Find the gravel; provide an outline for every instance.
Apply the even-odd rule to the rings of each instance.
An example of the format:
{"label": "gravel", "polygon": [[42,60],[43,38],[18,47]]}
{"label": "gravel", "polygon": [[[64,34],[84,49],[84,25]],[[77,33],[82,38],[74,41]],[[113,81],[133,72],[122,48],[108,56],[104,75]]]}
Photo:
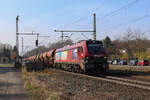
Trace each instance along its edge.
{"label": "gravel", "polygon": [[43,83],[44,83],[47,88],[46,89],[52,93],[53,93],[57,94],[58,98],[58,99],[63,100],[150,100],[150,91],[137,88],[128,86],[121,85],[104,81],[99,80],[85,77],[77,75],[73,75],[68,73],[61,72],[54,70],[47,70],[49,71],[41,72],[36,72],[36,79]]}

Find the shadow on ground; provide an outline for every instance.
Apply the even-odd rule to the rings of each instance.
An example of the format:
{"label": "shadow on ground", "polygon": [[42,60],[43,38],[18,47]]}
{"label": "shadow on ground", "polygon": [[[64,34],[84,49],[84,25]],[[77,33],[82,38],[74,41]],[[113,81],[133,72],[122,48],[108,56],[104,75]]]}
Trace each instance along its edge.
{"label": "shadow on ground", "polygon": [[21,70],[14,67],[0,67],[0,74],[5,74],[9,72],[20,72]]}
{"label": "shadow on ground", "polygon": [[0,82],[0,88],[6,86],[7,84],[8,87],[14,85],[19,85],[21,84],[16,84],[10,83],[6,82],[8,83],[4,82]]}
{"label": "shadow on ground", "polygon": [[[14,100],[25,100],[26,95],[24,94],[20,94],[22,93],[18,94],[0,94],[0,100],[9,100],[11,99],[9,98],[14,98],[10,100]],[[2,98],[4,99],[1,99]]]}

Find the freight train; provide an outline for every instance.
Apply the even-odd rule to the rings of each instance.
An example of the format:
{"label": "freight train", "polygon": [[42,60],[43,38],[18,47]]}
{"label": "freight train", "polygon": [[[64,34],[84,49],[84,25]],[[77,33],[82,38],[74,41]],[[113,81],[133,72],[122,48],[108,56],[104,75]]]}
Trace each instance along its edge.
{"label": "freight train", "polygon": [[35,71],[42,70],[46,68],[51,68],[60,69],[77,73],[96,73],[98,72],[103,73],[107,72],[107,71],[109,67],[107,61],[107,56],[106,51],[103,45],[102,41],[88,40],[84,40],[70,46],[65,47],[57,49],[54,49],[35,56],[33,56],[24,59],[27,71]]}

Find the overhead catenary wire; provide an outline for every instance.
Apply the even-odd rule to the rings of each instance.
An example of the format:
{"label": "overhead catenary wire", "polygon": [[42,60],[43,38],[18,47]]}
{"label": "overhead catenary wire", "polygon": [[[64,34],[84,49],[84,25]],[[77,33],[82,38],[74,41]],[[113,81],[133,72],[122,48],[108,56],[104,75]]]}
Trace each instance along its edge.
{"label": "overhead catenary wire", "polygon": [[119,15],[119,12],[135,4],[139,1],[141,0],[135,0],[121,7],[120,8],[110,12],[111,13],[108,13],[105,15],[99,18],[97,18],[97,24],[98,22],[98,21],[103,22],[105,22],[109,20],[104,20],[109,17],[109,19],[113,16],[117,15],[118,13]]}
{"label": "overhead catenary wire", "polygon": [[[150,14],[146,14],[146,15],[141,16],[135,19],[133,19],[129,21],[128,22],[122,23],[115,26],[113,26],[107,29],[107,31],[111,31],[110,29],[114,29],[117,30],[119,28],[124,26],[126,26],[131,24],[133,24],[144,19],[150,17]],[[143,35],[147,33],[147,34],[150,34],[150,27],[147,27],[149,29],[142,32],[140,33],[143,34]],[[110,34],[113,32],[110,33],[110,32],[107,32],[105,34],[107,33]],[[109,29],[109,30],[108,29]]]}
{"label": "overhead catenary wire", "polygon": [[31,49],[35,49],[35,46],[24,46],[24,54],[23,55],[28,51],[33,50]]}
{"label": "overhead catenary wire", "polygon": [[[79,22],[88,18],[89,17],[90,17],[91,13],[92,14],[100,9],[102,6],[98,7],[100,6],[97,7],[93,10],[90,11],[90,10],[85,14],[83,16],[76,20],[71,23],[65,25],[60,28],[65,28],[69,26],[73,25]],[[106,0],[102,0],[104,1]],[[89,15],[88,17],[87,15],[88,15]],[[102,2],[102,4],[103,4],[103,3]],[[87,14],[87,13],[88,13],[89,14]]]}
{"label": "overhead catenary wire", "polygon": [[[140,0],[135,0],[125,5],[120,8],[109,13],[97,19],[97,20],[101,19],[102,20],[106,19],[107,17],[111,17],[118,14],[119,12],[128,7],[131,6],[139,1]],[[65,25],[64,27],[66,27],[72,25],[73,25],[79,22],[83,19],[84,19],[86,18],[83,17],[79,18],[79,19],[75,21],[70,24]],[[98,8],[94,9],[97,10],[98,10]]]}
{"label": "overhead catenary wire", "polygon": [[[46,40],[50,38],[50,36],[39,36],[45,38],[42,40],[43,41],[38,44],[40,45],[42,44],[46,41],[48,41]],[[47,39],[45,39],[46,37]]]}
{"label": "overhead catenary wire", "polygon": [[81,35],[87,39],[89,38],[85,35],[83,34],[85,33],[81,33]]}
{"label": "overhead catenary wire", "polygon": [[119,25],[113,26],[107,29],[115,29],[125,26],[135,23],[144,19],[150,17],[150,14],[146,14],[146,15],[141,16],[135,19],[133,19],[127,22],[118,24]]}
{"label": "overhead catenary wire", "polygon": [[[108,13],[101,17],[97,18],[96,22],[97,20],[97,24],[100,23],[104,23],[111,19],[112,19],[112,17],[119,14],[119,12],[135,4],[141,0],[135,0],[131,2],[130,2],[127,4],[119,8]],[[80,27],[84,27],[84,26],[88,25],[89,22],[85,24]]]}

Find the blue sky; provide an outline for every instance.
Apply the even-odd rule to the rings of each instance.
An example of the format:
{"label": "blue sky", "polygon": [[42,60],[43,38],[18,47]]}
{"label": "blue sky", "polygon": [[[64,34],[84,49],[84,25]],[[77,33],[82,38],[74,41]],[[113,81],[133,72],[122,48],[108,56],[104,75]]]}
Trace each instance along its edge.
{"label": "blue sky", "polygon": [[[15,18],[18,14],[20,16],[19,25],[19,32],[38,32],[42,35],[48,35],[52,37],[48,38],[40,38],[40,42],[42,42],[42,44],[46,44],[50,42],[54,42],[60,40],[60,33],[56,33],[52,31],[55,29],[60,29],[71,30],[69,29],[78,30],[90,30],[92,29],[93,21],[92,23],[93,18],[92,14],[96,12],[97,22],[97,39],[101,40],[105,38],[105,36],[109,36],[113,39],[121,37],[125,32],[127,28],[137,29],[141,29],[142,31],[149,30],[150,30],[150,17],[146,17],[145,19],[141,20],[140,21],[125,25],[124,24],[147,14],[150,14],[150,0],[139,0],[130,6],[123,9],[111,16],[101,19],[104,15],[109,14],[113,11],[120,8],[129,3],[134,1],[136,0],[0,0],[0,36],[0,42],[15,45]],[[34,42],[36,38],[35,36],[24,36],[24,45],[27,46],[35,46]],[[74,33],[71,37],[74,41],[86,39],[85,37],[79,33]],[[84,35],[88,38],[92,38],[92,33],[84,33]],[[20,45],[21,43],[21,38],[20,40]],[[148,33],[147,36],[149,35]],[[22,37],[21,35],[20,38]]]}

